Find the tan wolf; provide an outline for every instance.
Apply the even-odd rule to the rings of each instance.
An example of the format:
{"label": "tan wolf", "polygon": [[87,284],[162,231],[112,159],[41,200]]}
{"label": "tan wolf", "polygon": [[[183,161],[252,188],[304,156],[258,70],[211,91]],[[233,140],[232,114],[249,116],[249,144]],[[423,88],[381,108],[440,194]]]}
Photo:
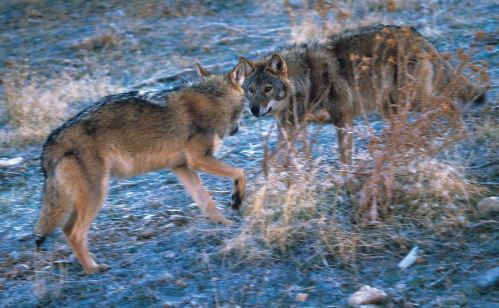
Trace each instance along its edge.
{"label": "tan wolf", "polygon": [[243,86],[252,114],[258,117],[267,114],[273,114],[279,126],[280,139],[296,127],[310,122],[329,123],[337,127],[338,142],[341,162],[350,165],[352,157],[352,136],[353,118],[365,112],[378,112],[386,118],[396,111],[397,105],[404,100],[402,92],[411,86],[413,96],[412,101],[417,105],[418,101],[431,94],[444,95],[467,102],[474,101],[483,101],[485,97],[484,91],[455,71],[438,53],[432,44],[422,37],[414,28],[389,25],[377,25],[350,30],[331,36],[324,40],[292,45],[281,49],[259,61],[253,62],[243,57],[239,61],[245,65],[246,76]]}
{"label": "tan wolf", "polygon": [[217,223],[231,224],[218,210],[215,203],[203,186],[195,170],[233,179],[234,183],[231,204],[237,210],[245,196],[246,181],[243,169],[231,167],[217,160],[212,154],[220,147],[223,137],[237,133],[239,117],[244,106],[242,83],[244,79],[244,65],[239,64],[226,75],[212,75],[198,64],[198,72],[203,76],[200,81],[177,91],[144,94],[133,92],[108,96],[69,120],[50,134],[43,148],[41,165],[45,175],[43,202],[40,217],[35,227],[36,245],[40,248],[46,236],[59,224],[64,222],[63,231],[85,271],[91,273],[107,270],[110,266],[95,263],[87,248],[87,233],[106,197],[110,176],[129,177],[155,170],[169,168],[174,171],[188,192],[210,220]]}

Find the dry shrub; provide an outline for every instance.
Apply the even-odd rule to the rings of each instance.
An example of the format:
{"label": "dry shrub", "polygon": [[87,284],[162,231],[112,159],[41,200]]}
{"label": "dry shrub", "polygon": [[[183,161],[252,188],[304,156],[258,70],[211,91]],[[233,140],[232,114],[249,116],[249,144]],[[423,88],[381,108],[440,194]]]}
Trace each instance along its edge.
{"label": "dry shrub", "polygon": [[466,224],[470,215],[474,213],[474,207],[471,201],[475,199],[483,193],[484,189],[466,175],[465,168],[459,165],[459,161],[452,163],[440,161],[434,158],[414,159],[406,165],[393,171],[395,179],[393,189],[394,202],[390,206],[391,213],[395,218],[396,223],[408,222],[436,233],[444,233]]}
{"label": "dry shrub", "polygon": [[[410,35],[405,36],[406,32],[403,27],[397,41],[398,57],[390,60],[397,64],[397,83],[399,87],[398,101],[394,102],[385,112],[386,124],[381,134],[377,134],[367,119],[367,115],[363,114],[369,137],[368,159],[358,164],[353,173],[358,178],[361,174],[362,183],[356,204],[356,219],[365,223],[377,223],[379,218],[388,216],[395,197],[396,187],[402,187],[398,178],[403,175],[400,171],[415,162],[426,161],[430,169],[419,168],[426,180],[432,184],[426,191],[438,202],[441,196],[452,195],[447,201],[451,202],[463,196],[468,201],[471,194],[465,192],[472,189],[460,174],[449,166],[440,166],[443,170],[432,170],[431,157],[465,137],[465,126],[462,118],[461,109],[456,103],[456,97],[473,101],[483,94],[476,85],[488,83],[487,66],[478,66],[471,62],[471,57],[459,49],[457,54],[460,62],[455,68],[451,68],[433,51],[422,51],[418,47],[418,38],[412,39]],[[367,74],[374,84],[381,76],[377,76],[371,68],[371,62],[362,55],[351,55],[358,58],[353,68],[356,81],[354,92],[360,96],[358,81],[363,74]],[[385,51],[375,46],[371,58],[382,57]],[[385,97],[379,90],[376,94],[377,104],[381,105]],[[383,38],[382,35],[375,39],[382,41],[386,39],[387,45],[392,38]],[[422,63],[419,67],[413,63],[415,59]],[[432,176],[430,171],[435,171],[436,176]],[[433,80],[430,85],[426,80]]]}
{"label": "dry shrub", "polygon": [[98,30],[96,33],[83,39],[75,41],[71,47],[78,49],[83,49],[89,51],[95,51],[112,48],[119,46],[126,39],[123,33],[114,27],[109,27],[111,28]]}
{"label": "dry shrub", "polygon": [[[288,165],[285,169],[275,160],[269,161],[267,165],[267,176],[261,175],[257,180],[255,185],[257,189],[255,193],[249,196],[248,205],[244,211],[245,221],[239,234],[228,241],[223,249],[223,253],[234,253],[238,255],[238,259],[253,262],[279,256],[287,257],[303,254],[307,260],[325,260],[329,257],[333,257],[345,265],[354,265],[357,251],[363,244],[362,239],[358,233],[345,217],[349,217],[339,205],[345,204],[344,180],[333,167],[324,163],[321,158],[311,159],[309,151],[302,151],[294,147],[283,159],[287,160]],[[306,144],[307,140],[303,137],[302,141]]]}
{"label": "dry shrub", "polygon": [[[321,38],[326,35],[338,33],[346,29],[373,24],[396,24],[405,23],[405,20],[397,20],[397,17],[393,16],[389,13],[396,11],[426,10],[434,4],[422,1],[410,0],[360,0],[354,1],[344,0],[340,1],[322,0],[302,0],[301,6],[286,0],[283,2],[284,8],[287,12],[291,28],[291,40],[294,42],[303,42],[311,38]],[[431,24],[425,27],[425,32],[438,32]],[[438,11],[434,14],[439,14]]]}
{"label": "dry shrub", "polygon": [[43,140],[51,130],[63,122],[72,111],[70,107],[71,103],[91,101],[103,96],[120,91],[121,87],[113,84],[109,78],[103,77],[98,78],[87,75],[76,79],[68,74],[63,74],[54,79],[45,79],[38,76],[26,67],[16,66],[4,78],[5,98],[5,108],[10,126],[3,129],[0,133],[3,142],[16,144]]}

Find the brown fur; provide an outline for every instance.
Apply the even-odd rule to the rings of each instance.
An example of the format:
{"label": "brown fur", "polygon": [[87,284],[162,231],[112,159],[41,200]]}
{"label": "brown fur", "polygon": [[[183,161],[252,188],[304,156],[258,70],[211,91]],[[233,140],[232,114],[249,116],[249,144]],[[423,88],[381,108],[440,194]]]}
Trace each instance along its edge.
{"label": "brown fur", "polygon": [[244,78],[244,65],[238,65],[227,75],[212,75],[199,66],[203,76],[201,81],[183,89],[172,93],[162,92],[144,95],[134,92],[107,97],[69,120],[49,136],[42,152],[42,167],[46,177],[41,215],[35,227],[37,246],[41,245],[46,235],[52,232],[55,227],[65,220],[63,230],[86,273],[93,273],[110,268],[105,264],[98,265],[90,255],[87,246],[87,232],[105,199],[110,176],[128,177],[160,169],[170,168],[176,173],[189,193],[208,218],[214,222],[228,224],[232,223],[218,211],[215,203],[203,186],[195,170],[234,179],[234,186],[232,200],[233,207],[238,208],[245,195],[245,176],[242,169],[229,166],[215,159],[213,155],[224,137],[236,131],[239,117],[243,107],[243,91],[240,85]]}
{"label": "brown fur", "polygon": [[310,122],[334,124],[337,128],[341,162],[350,164],[352,155],[352,130],[354,117],[369,112],[377,112],[387,118],[396,111],[407,92],[411,92],[411,108],[417,108],[419,102],[432,95],[455,97],[467,102],[484,99],[484,91],[459,74],[441,57],[433,46],[412,28],[406,27],[379,25],[350,30],[322,41],[316,41],[287,47],[257,62],[253,62],[241,57],[240,62],[246,66],[246,78],[243,86],[253,114],[257,116],[273,113],[280,127],[288,133],[296,128]]}

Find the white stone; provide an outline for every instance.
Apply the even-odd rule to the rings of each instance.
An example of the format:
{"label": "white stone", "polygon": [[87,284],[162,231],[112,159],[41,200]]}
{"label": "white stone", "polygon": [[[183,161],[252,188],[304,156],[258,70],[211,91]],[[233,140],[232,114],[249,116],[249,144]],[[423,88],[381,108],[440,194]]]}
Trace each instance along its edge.
{"label": "white stone", "polygon": [[360,288],[360,290],[352,294],[348,300],[348,304],[352,307],[356,307],[360,305],[378,304],[383,302],[387,299],[387,295],[384,291],[365,285]]}
{"label": "white stone", "polygon": [[481,216],[487,216],[491,214],[498,213],[499,211],[499,197],[493,196],[495,197],[489,197],[485,198],[478,202],[477,207]]}

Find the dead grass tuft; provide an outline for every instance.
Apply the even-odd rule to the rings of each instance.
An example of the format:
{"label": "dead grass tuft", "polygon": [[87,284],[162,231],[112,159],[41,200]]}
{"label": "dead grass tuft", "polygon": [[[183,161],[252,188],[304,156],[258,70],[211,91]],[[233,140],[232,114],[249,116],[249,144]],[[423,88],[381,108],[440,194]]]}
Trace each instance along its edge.
{"label": "dead grass tuft", "polygon": [[9,125],[0,132],[2,141],[8,144],[18,144],[43,140],[48,134],[53,129],[64,121],[72,111],[70,107],[73,103],[91,101],[106,95],[123,90],[120,86],[113,84],[109,78],[105,77],[98,78],[90,76],[75,78],[67,74],[63,74],[57,78],[47,80],[38,76],[26,67],[15,66],[6,76],[4,80],[5,98],[5,108]]}
{"label": "dead grass tuft", "polygon": [[239,234],[226,243],[223,253],[236,253],[240,259],[253,262],[274,257],[305,254],[307,258],[319,258],[318,260],[333,256],[346,265],[354,265],[357,249],[363,245],[361,236],[344,218],[348,216],[344,212],[349,210],[339,207],[347,201],[343,188],[342,180],[331,166],[325,165],[321,159],[311,160],[302,152],[297,151],[288,157],[289,161],[289,168],[284,169],[277,164],[271,166],[268,170],[268,176],[261,175],[256,182],[257,191],[247,200],[249,205],[245,210],[245,221]]}
{"label": "dead grass tuft", "polygon": [[72,47],[78,49],[83,49],[89,51],[96,51],[108,49],[113,48],[118,46],[125,41],[124,34],[112,26],[111,28],[101,30],[97,31],[94,35],[89,36],[83,39],[77,41],[73,43]]}

